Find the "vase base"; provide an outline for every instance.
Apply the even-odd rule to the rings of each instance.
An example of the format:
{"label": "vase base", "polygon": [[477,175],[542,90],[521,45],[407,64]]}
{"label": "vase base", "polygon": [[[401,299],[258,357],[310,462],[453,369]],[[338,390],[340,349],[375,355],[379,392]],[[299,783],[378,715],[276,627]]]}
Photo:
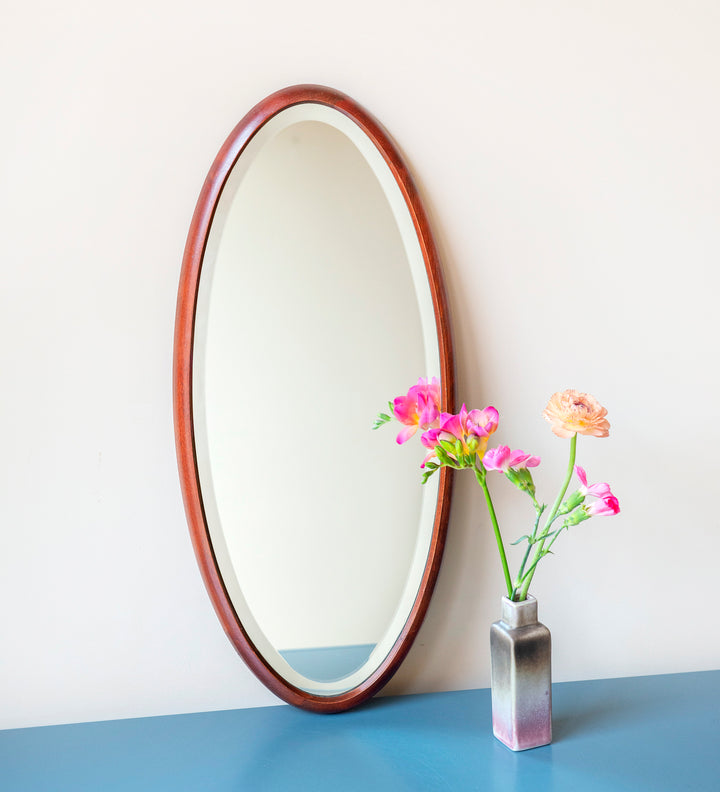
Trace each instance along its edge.
{"label": "vase base", "polygon": [[552,734],[547,729],[543,729],[538,733],[527,733],[521,736],[509,734],[504,730],[497,728],[495,724],[493,726],[493,733],[495,738],[509,749],[516,752],[529,750],[551,744],[552,740]]}

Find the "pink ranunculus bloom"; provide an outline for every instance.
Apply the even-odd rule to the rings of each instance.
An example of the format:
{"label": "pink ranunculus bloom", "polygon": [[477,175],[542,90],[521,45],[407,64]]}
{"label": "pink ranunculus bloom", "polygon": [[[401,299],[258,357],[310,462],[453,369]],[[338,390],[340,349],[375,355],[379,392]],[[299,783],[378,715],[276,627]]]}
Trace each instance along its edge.
{"label": "pink ranunculus bloom", "polygon": [[406,395],[395,398],[393,402],[393,414],[404,426],[396,438],[397,444],[403,444],[415,434],[418,428],[427,429],[438,425],[440,418],[440,384],[437,378],[433,377],[430,381],[420,378],[415,386],[411,387]]}
{"label": "pink ranunculus bloom", "polygon": [[[483,456],[490,435],[496,431],[499,420],[498,410],[490,406],[482,410],[467,411],[464,403],[459,414],[441,413],[439,426],[424,433],[421,438],[422,442],[430,451],[423,462],[422,467],[435,456],[434,448],[442,441],[448,441],[454,443],[459,440],[464,454],[476,453]],[[467,445],[472,442],[473,450]]]}
{"label": "pink ranunculus bloom", "polygon": [[513,451],[507,446],[498,446],[498,447],[487,451],[482,460],[484,467],[488,470],[495,470],[506,472],[511,468],[525,468],[534,467],[540,464],[540,458],[526,453],[519,449]]}
{"label": "pink ranunculus bloom", "polygon": [[610,516],[618,514],[620,511],[619,502],[617,498],[611,494],[608,494],[607,496],[595,501],[586,508],[587,513],[591,516]]}
{"label": "pink ranunculus bloom", "polygon": [[605,483],[599,483],[588,486],[586,473],[584,469],[578,465],[575,465],[574,470],[581,483],[580,492],[585,496],[590,495],[601,499],[612,495],[609,484]]}

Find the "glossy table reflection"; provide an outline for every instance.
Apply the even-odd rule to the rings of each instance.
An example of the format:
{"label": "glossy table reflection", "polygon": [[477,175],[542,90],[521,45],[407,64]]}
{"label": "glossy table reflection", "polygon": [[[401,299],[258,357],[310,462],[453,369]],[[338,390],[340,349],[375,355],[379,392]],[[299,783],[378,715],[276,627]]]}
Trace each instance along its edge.
{"label": "glossy table reflection", "polygon": [[633,791],[720,791],[720,671],[557,684],[553,686],[554,742],[550,746],[513,754],[491,736],[489,690],[377,698],[359,709],[338,715],[317,715],[285,706],[0,731],[0,788],[6,792],[112,790],[193,792],[301,790],[344,792],[358,790],[412,792],[427,790],[532,790]]}

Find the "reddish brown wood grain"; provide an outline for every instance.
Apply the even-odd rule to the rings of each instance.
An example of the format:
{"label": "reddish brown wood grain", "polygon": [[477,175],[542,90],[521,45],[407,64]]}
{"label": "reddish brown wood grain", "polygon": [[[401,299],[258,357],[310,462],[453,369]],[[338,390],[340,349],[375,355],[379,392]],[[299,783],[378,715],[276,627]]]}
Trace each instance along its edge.
{"label": "reddish brown wood grain", "polygon": [[433,302],[441,367],[441,386],[443,411],[454,412],[454,365],[448,312],[438,255],[426,214],[415,185],[398,148],[378,121],[345,94],[322,86],[298,85],[276,92],[259,103],[235,127],[218,154],[206,178],[193,216],[184,254],[178,294],[174,348],[174,408],[176,447],[181,485],[192,542],[203,579],[218,616],[230,640],[249,667],[268,688],[288,703],[317,712],[337,712],[353,707],[378,692],[396,671],[408,652],[425,616],[441,562],[449,514],[452,477],[447,469],[440,470],[440,485],[432,538],[421,583],[408,619],[387,657],[374,673],[352,690],[332,696],[320,696],[308,693],[289,684],[267,663],[251,641],[229,598],[217,564],[206,521],[195,452],[192,393],[194,328],[198,290],[207,240],[220,195],[232,168],[247,144],[262,126],[280,111],[297,104],[311,102],[332,107],[349,117],[366,133],[381,153],[401,189],[414,224],[424,259]]}

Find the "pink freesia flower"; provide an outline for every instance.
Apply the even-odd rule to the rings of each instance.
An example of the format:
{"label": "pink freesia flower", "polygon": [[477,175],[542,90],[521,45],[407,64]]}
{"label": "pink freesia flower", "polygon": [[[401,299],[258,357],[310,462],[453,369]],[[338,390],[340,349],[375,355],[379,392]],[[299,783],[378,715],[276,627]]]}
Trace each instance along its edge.
{"label": "pink freesia flower", "polygon": [[620,509],[618,499],[610,493],[608,495],[594,502],[585,508],[589,516],[611,516],[619,513]]}
{"label": "pink freesia flower", "polygon": [[393,401],[393,413],[397,420],[405,425],[396,438],[397,444],[403,444],[415,434],[418,428],[427,429],[438,425],[440,418],[440,384],[437,378],[433,377],[430,381],[420,378],[415,386],[411,387],[406,395],[398,397]]}
{"label": "pink freesia flower", "polygon": [[538,466],[541,461],[539,457],[526,454],[520,449],[513,451],[507,446],[500,446],[496,448],[488,450],[483,458],[483,464],[487,470],[495,470],[506,472],[511,468],[526,468]]}
{"label": "pink freesia flower", "polygon": [[605,483],[599,483],[588,486],[586,473],[584,469],[578,465],[575,465],[574,470],[581,483],[580,491],[584,496],[591,495],[601,499],[612,495],[609,484]]}
{"label": "pink freesia flower", "polygon": [[423,434],[421,439],[423,444],[431,451],[422,463],[422,468],[431,459],[436,456],[435,449],[442,440],[454,443],[459,440],[462,446],[462,453],[483,455],[490,435],[496,431],[499,420],[499,413],[494,407],[490,406],[482,410],[467,411],[464,403],[459,414],[454,415],[445,413],[441,414],[439,427],[431,429]]}

